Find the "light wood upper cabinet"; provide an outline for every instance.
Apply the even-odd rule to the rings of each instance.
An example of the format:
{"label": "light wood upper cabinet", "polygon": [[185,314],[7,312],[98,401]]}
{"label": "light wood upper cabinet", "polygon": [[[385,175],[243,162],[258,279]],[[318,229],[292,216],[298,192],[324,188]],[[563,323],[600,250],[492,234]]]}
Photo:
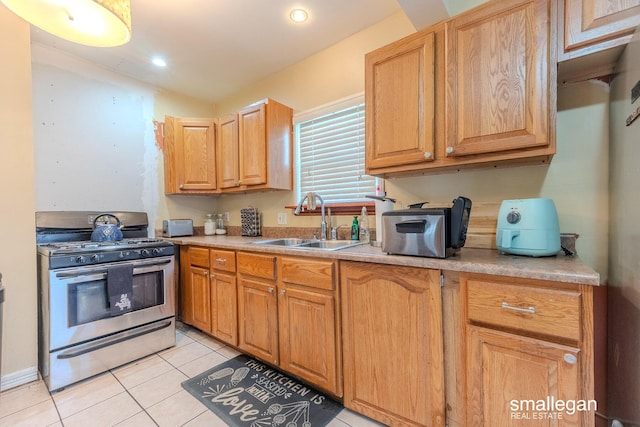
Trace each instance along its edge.
{"label": "light wood upper cabinet", "polygon": [[435,122],[435,103],[436,99],[435,84],[435,36],[433,32],[422,32],[403,39],[370,53],[365,56],[365,86],[366,166],[368,171],[386,167],[428,162],[434,160]]}
{"label": "light wood upper cabinet", "polygon": [[[447,73],[446,121],[446,157],[455,157],[492,153],[511,152],[511,157],[522,157],[534,154],[554,154],[555,102],[554,59],[551,53],[551,35],[550,4],[548,0],[487,2],[485,7],[478,8],[454,18],[447,23],[446,63]],[[536,148],[543,149],[535,153],[527,151]]]}
{"label": "light wood upper cabinet", "polygon": [[242,191],[260,189],[274,189],[291,190],[293,186],[293,145],[292,109],[270,99],[246,107],[238,113],[238,142],[239,164],[239,180],[235,189]]}
{"label": "light wood upper cabinet", "polygon": [[293,140],[292,109],[271,99],[266,99],[243,109],[236,114],[227,115],[218,119],[198,119],[165,117],[164,157],[165,171],[165,194],[215,194],[239,191],[243,192],[257,190],[293,190]]}
{"label": "light wood upper cabinet", "polygon": [[245,109],[239,113],[239,146],[240,156],[239,163],[241,176],[240,177],[240,183],[244,185],[257,185],[266,183],[267,177],[267,146],[266,123],[266,104],[261,103]]}
{"label": "light wood upper cabinet", "polygon": [[217,140],[217,150],[219,162],[218,168],[219,178],[219,185],[222,190],[239,186],[240,178],[240,165],[238,141],[238,114],[230,114],[217,120],[218,137]]}
{"label": "light wood upper cabinet", "polygon": [[344,376],[344,406],[389,425],[418,426],[445,426],[442,305],[440,287],[440,274],[438,270],[365,263],[340,262],[341,299],[343,316]]}
{"label": "light wood upper cabinet", "polygon": [[569,52],[584,49],[585,53],[589,53],[627,43],[640,23],[640,0],[564,0],[561,4],[564,15],[564,52]]}
{"label": "light wood upper cabinet", "polygon": [[165,121],[164,157],[165,171],[165,193],[169,194],[192,193],[207,193],[216,192],[217,188],[216,159],[216,129],[214,120],[206,118],[181,118],[166,116]]}
{"label": "light wood upper cabinet", "polygon": [[488,2],[450,19],[367,54],[365,60],[366,136],[366,169],[369,174],[381,176],[399,176],[511,163],[536,163],[549,161],[555,152],[556,90],[555,0],[505,0]]}

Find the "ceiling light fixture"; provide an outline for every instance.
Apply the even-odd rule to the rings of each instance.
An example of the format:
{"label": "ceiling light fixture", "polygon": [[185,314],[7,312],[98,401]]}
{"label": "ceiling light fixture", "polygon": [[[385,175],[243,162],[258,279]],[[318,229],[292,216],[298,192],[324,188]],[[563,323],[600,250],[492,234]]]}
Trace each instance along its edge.
{"label": "ceiling light fixture", "polygon": [[0,0],[4,4],[13,12],[30,23],[54,35],[70,41],[89,46],[106,47],[118,46],[127,43],[131,38],[130,0]]}
{"label": "ceiling light fixture", "polygon": [[290,18],[293,22],[300,23],[306,21],[308,18],[308,14],[305,10],[297,8],[298,9],[293,9],[290,13]]}
{"label": "ceiling light fixture", "polygon": [[167,63],[163,58],[159,57],[154,57],[153,59],[152,57],[152,62],[155,66],[160,67],[166,67],[167,65]]}

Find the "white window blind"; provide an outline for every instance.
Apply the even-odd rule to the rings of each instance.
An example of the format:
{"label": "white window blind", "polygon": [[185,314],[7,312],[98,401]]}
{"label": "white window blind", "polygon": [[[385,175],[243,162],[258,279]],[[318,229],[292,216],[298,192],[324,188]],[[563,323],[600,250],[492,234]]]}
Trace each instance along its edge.
{"label": "white window blind", "polygon": [[316,192],[327,202],[338,203],[363,200],[366,194],[375,194],[376,178],[364,174],[364,103],[356,105],[300,122],[296,124],[296,138],[298,146],[299,183],[298,188],[298,198],[310,191]]}

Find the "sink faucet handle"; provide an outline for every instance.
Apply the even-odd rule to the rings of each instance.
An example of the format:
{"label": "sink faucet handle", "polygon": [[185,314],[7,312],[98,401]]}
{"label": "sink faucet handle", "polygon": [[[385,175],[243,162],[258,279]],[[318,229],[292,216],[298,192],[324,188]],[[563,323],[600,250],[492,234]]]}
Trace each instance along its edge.
{"label": "sink faucet handle", "polygon": [[341,224],[334,227],[331,227],[331,239],[334,240],[338,240],[337,236],[338,232],[338,229],[341,227],[349,227],[349,225],[347,224]]}

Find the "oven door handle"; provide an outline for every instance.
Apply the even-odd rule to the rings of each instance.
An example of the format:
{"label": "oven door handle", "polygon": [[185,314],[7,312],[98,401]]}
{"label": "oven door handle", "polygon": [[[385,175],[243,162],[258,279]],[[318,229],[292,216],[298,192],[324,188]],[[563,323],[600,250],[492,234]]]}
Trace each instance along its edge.
{"label": "oven door handle", "polygon": [[124,341],[142,336],[171,326],[172,322],[171,320],[165,320],[165,321],[141,327],[131,331],[126,331],[109,337],[103,338],[87,344],[79,346],[71,350],[63,352],[56,357],[59,359],[69,359],[83,355]]}
{"label": "oven door handle", "polygon": [[[55,274],[57,278],[62,279],[71,278],[75,279],[74,282],[81,282],[93,280],[100,280],[105,279],[107,275],[107,271],[103,266],[94,268],[88,267],[79,267],[68,270],[57,272]],[[134,261],[130,262],[134,267],[134,274],[151,271],[147,267],[155,267],[164,265],[172,262],[172,258],[164,258],[160,260]],[[146,270],[139,271],[144,268]]]}

